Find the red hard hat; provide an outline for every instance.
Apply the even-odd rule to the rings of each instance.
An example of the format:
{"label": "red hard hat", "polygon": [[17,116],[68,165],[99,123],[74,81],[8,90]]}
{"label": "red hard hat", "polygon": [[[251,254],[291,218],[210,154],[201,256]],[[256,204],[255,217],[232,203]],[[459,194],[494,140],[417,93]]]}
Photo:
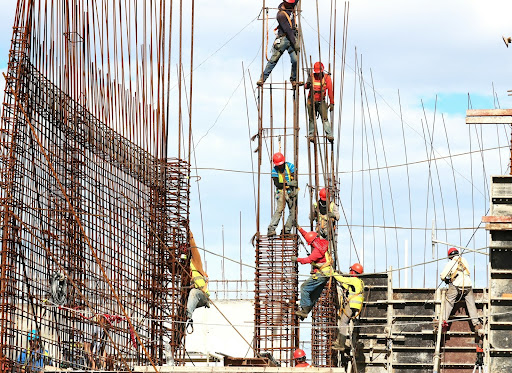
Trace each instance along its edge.
{"label": "red hard hat", "polygon": [[316,62],[314,65],[314,73],[321,73],[324,69],[324,65],[320,62]]}
{"label": "red hard hat", "polygon": [[448,256],[452,255],[452,254],[454,255],[459,253],[458,249],[453,247],[449,249],[448,252]]}
{"label": "red hard hat", "polygon": [[350,267],[350,271],[352,271],[358,274],[362,274],[363,272],[363,266],[359,263],[355,263]]}
{"label": "red hard hat", "polygon": [[285,163],[285,158],[283,154],[279,152],[278,152],[273,155],[273,163],[277,166],[281,165]]}
{"label": "red hard hat", "polygon": [[327,193],[326,188],[322,188],[319,192],[319,196],[322,201],[326,201]]}
{"label": "red hard hat", "polygon": [[316,232],[312,231],[310,232],[305,233],[304,237],[307,243],[307,244],[311,244],[317,237],[318,236]]}
{"label": "red hard hat", "polygon": [[293,358],[296,359],[298,359],[306,356],[305,352],[303,351],[305,350],[300,349],[296,349],[293,354]]}
{"label": "red hard hat", "polygon": [[291,4],[295,3],[295,0],[283,0],[286,2]]}

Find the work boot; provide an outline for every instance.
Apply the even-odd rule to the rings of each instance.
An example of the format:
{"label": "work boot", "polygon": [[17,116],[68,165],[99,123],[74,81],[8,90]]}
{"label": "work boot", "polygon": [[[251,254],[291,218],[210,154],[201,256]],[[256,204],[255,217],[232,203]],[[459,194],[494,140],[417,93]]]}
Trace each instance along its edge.
{"label": "work boot", "polygon": [[314,143],[314,135],[309,135],[308,138],[308,140],[312,143]]}
{"label": "work boot", "polygon": [[306,319],[308,315],[312,308],[313,307],[301,307],[301,309],[297,311],[296,310],[296,315],[300,317],[302,321],[303,320]]}
{"label": "work boot", "polygon": [[442,325],[442,333],[446,333],[448,331],[449,325],[446,320],[443,320]]}
{"label": "work boot", "polygon": [[327,135],[327,140],[332,144],[334,140],[334,139],[333,135]]}
{"label": "work boot", "polygon": [[257,86],[261,86],[265,83],[264,82],[263,78],[261,78],[256,82]]}
{"label": "work boot", "polygon": [[340,335],[338,340],[335,341],[332,346],[332,349],[337,351],[341,351],[349,350],[350,347],[347,338],[347,336],[341,335]]}
{"label": "work boot", "polygon": [[299,81],[299,82],[292,80],[290,80],[293,88],[295,88],[297,86],[303,86],[304,84],[303,82]]}
{"label": "work boot", "polygon": [[274,236],[276,235],[276,231],[273,229],[269,229],[267,233],[267,236],[270,237]]}

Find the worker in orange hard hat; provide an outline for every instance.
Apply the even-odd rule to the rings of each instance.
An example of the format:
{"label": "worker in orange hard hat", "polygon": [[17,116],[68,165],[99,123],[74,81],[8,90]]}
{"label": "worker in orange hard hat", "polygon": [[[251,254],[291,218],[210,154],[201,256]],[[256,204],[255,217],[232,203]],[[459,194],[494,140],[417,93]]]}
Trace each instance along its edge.
{"label": "worker in orange hard hat", "polygon": [[296,349],[293,354],[293,358],[295,362],[295,367],[307,367],[311,366],[306,362],[306,353],[301,349]]}
{"label": "worker in orange hard hat", "polygon": [[334,276],[337,282],[337,287],[339,302],[341,306],[338,316],[338,328],[339,328],[337,341],[333,344],[332,348],[336,350],[343,351],[347,346],[345,345],[349,332],[349,325],[350,321],[358,317],[362,309],[364,298],[364,283],[361,279],[357,277],[363,273],[363,266],[359,263],[354,263],[349,269],[350,276],[343,276],[336,273]]}
{"label": "worker in orange hard hat", "polygon": [[313,202],[312,220],[317,222],[316,226],[316,230],[319,235],[324,239],[328,239],[328,225],[329,219],[331,219],[333,230],[335,227],[336,221],[338,221],[340,217],[339,210],[336,204],[331,200],[328,208],[327,203],[327,192],[326,188],[322,188],[319,192],[319,197],[318,202]]}
{"label": "worker in orange hard hat", "polygon": [[[310,89],[307,102],[308,115],[309,119],[308,139],[312,142],[314,141],[316,116],[320,114],[323,124],[326,137],[332,143],[334,139],[331,126],[328,119],[327,108],[332,112],[334,108],[334,96],[331,77],[328,73],[324,73],[324,65],[320,62],[315,62],[313,69],[313,73],[309,75],[305,88]],[[329,98],[329,107],[325,100],[326,92]],[[313,95],[311,91],[311,87],[313,91]]]}
{"label": "worker in orange hard hat", "polygon": [[295,86],[297,74],[297,56],[300,51],[300,45],[295,18],[295,8],[298,3],[298,0],[284,0],[278,7],[278,11],[276,18],[278,25],[276,29],[277,35],[273,45],[273,53],[266,66],[261,77],[257,82],[257,86],[262,86],[267,79],[282,55],[287,51],[290,57],[291,65],[290,81]]}
{"label": "worker in orange hard hat", "polygon": [[312,249],[311,253],[308,257],[302,258],[292,257],[291,260],[296,261],[302,264],[311,264],[313,267],[313,273],[301,286],[301,293],[300,306],[302,308],[295,313],[303,320],[304,320],[312,309],[329,279],[333,274],[333,270],[331,266],[332,260],[329,250],[329,242],[321,237],[315,232],[307,232],[297,225],[298,230]]}
{"label": "worker in orange hard hat", "polygon": [[286,221],[283,231],[284,234],[290,234],[291,230],[295,223],[296,208],[298,191],[298,183],[295,179],[295,167],[291,162],[286,162],[283,154],[278,152],[273,155],[273,160],[274,166],[271,173],[272,179],[276,188],[275,194],[276,204],[276,209],[271,219],[268,229],[267,236],[274,236],[276,233],[276,228],[283,212],[285,208],[285,204],[287,204],[289,209],[289,215]]}
{"label": "worker in orange hard hat", "polygon": [[444,303],[443,328],[445,332],[448,328],[448,320],[453,309],[455,302],[464,298],[466,303],[467,309],[473,325],[476,332],[480,333],[483,332],[483,327],[478,316],[477,310],[472,289],[472,282],[470,276],[469,265],[465,258],[460,255],[457,248],[451,247],[448,251],[448,257],[450,260],[445,266],[440,276],[442,280],[446,282],[449,286]]}

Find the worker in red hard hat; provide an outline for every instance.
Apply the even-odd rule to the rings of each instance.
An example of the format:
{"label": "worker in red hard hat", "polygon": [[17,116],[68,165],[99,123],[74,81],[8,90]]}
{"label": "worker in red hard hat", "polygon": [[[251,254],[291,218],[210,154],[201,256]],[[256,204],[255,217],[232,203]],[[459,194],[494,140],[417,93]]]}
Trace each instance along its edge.
{"label": "worker in red hard hat", "polygon": [[297,74],[297,56],[300,51],[300,45],[295,18],[295,8],[299,0],[284,0],[278,7],[278,12],[276,18],[278,25],[276,29],[277,35],[272,48],[273,52],[271,58],[269,59],[261,77],[257,82],[257,86],[262,86],[267,79],[282,55],[287,51],[290,57],[291,65],[290,81],[295,86]]}
{"label": "worker in red hard hat", "polygon": [[312,249],[311,254],[305,258],[298,258],[294,256],[291,259],[302,264],[311,264],[313,267],[313,273],[301,286],[301,293],[300,306],[302,308],[295,313],[303,320],[304,320],[312,309],[319,297],[325,285],[334,272],[331,266],[332,260],[329,251],[329,242],[321,237],[315,232],[307,232],[297,225],[298,230]]}
{"label": "worker in red hard hat", "polygon": [[343,276],[336,273],[334,276],[337,282],[337,287],[339,302],[341,306],[338,316],[338,340],[333,344],[332,348],[336,350],[342,351],[349,347],[345,345],[348,335],[349,337],[349,325],[350,321],[358,317],[362,309],[364,298],[364,282],[356,276],[363,274],[363,266],[359,263],[354,263],[349,269],[350,276]]}
{"label": "worker in red hard hat", "polygon": [[470,276],[469,265],[465,258],[460,255],[457,248],[451,247],[448,251],[448,257],[450,260],[445,266],[440,276],[442,280],[446,282],[449,286],[444,303],[443,330],[446,331],[448,327],[447,321],[453,309],[455,302],[464,298],[466,303],[467,309],[473,325],[476,332],[481,333],[483,327],[478,316],[477,310],[472,289],[472,282]]}
{"label": "worker in red hard hat", "polygon": [[322,188],[319,192],[319,197],[318,201],[313,203],[312,220],[317,222],[316,226],[316,230],[319,235],[324,239],[328,239],[329,228],[328,225],[329,219],[331,219],[333,230],[336,226],[336,221],[338,221],[340,217],[339,210],[336,204],[331,200],[329,204],[329,209],[327,206],[327,192],[326,188]]}
{"label": "worker in red hard hat", "polygon": [[295,367],[307,367],[311,366],[306,362],[306,353],[301,349],[296,349],[293,354],[293,358],[295,362]]}
{"label": "worker in red hard hat", "polygon": [[272,179],[276,188],[275,194],[276,204],[276,209],[271,219],[271,221],[268,227],[267,236],[274,236],[276,233],[276,228],[279,223],[282,214],[285,208],[285,204],[287,204],[289,209],[289,215],[286,221],[283,231],[284,234],[290,234],[291,230],[295,223],[296,208],[298,191],[298,183],[295,179],[295,167],[291,162],[286,162],[283,154],[278,152],[273,155],[273,160],[274,166],[271,173]]}
{"label": "worker in red hard hat", "polygon": [[[305,88],[310,89],[307,102],[308,115],[309,119],[308,139],[312,142],[314,141],[315,129],[316,115],[320,114],[323,124],[326,137],[332,143],[334,139],[331,126],[328,119],[327,108],[332,112],[334,108],[334,95],[331,78],[329,74],[324,72],[324,65],[320,62],[315,62],[313,69],[313,73],[309,75]],[[326,92],[329,98],[329,105],[328,107],[325,99]],[[311,89],[312,87],[313,95]]]}

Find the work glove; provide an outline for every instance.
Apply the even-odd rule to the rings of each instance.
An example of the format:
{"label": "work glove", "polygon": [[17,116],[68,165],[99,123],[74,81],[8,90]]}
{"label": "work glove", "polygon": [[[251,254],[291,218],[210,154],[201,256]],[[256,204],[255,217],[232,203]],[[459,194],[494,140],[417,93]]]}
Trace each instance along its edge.
{"label": "work glove", "polygon": [[288,185],[291,187],[296,187],[298,186],[298,182],[297,180],[293,180],[289,182],[288,181]]}
{"label": "work glove", "polygon": [[334,105],[335,104],[331,103],[329,105],[329,110],[332,112],[334,109]]}
{"label": "work glove", "polygon": [[297,262],[297,258],[298,260],[297,256],[291,256],[291,261],[293,262]]}
{"label": "work glove", "polygon": [[328,212],[327,214],[328,218],[335,218],[335,214],[332,212]]}
{"label": "work glove", "polygon": [[300,51],[300,44],[298,40],[296,40],[296,43],[295,41],[293,48],[294,46],[294,49],[296,52],[297,53],[301,52]]}
{"label": "work glove", "polygon": [[450,284],[451,280],[449,277],[446,277],[444,280],[444,281],[446,284]]}

